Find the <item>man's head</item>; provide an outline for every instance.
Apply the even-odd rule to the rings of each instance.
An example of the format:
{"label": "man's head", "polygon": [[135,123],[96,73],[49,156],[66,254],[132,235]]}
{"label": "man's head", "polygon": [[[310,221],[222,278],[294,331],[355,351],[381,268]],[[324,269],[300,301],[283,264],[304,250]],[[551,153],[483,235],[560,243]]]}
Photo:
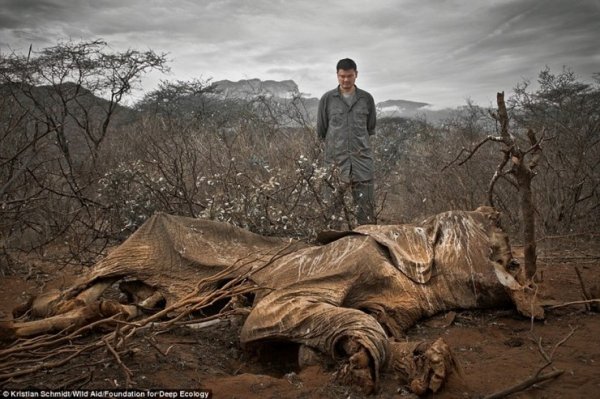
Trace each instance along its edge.
{"label": "man's head", "polygon": [[346,58],[339,61],[336,67],[338,82],[340,86],[342,92],[351,92],[354,90],[355,82],[357,75],[357,65],[352,59]]}

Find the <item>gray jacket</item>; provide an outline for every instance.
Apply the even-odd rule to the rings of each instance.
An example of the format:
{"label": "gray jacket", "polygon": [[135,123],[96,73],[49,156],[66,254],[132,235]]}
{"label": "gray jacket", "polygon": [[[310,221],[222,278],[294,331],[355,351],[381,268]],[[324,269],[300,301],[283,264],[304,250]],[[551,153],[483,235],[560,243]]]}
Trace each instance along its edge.
{"label": "gray jacket", "polygon": [[342,181],[351,182],[369,181],[373,179],[373,158],[368,137],[375,134],[376,120],[376,110],[373,97],[366,91],[356,88],[354,99],[349,106],[341,95],[338,87],[324,94],[319,103],[317,122],[317,133],[319,137],[325,140],[325,162],[336,166],[340,169]]}

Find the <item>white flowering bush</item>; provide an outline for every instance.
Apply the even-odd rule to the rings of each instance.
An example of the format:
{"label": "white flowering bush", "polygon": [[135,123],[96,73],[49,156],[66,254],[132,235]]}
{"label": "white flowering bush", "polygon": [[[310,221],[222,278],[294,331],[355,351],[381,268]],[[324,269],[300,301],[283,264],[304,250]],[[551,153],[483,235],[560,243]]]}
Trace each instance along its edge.
{"label": "white flowering bush", "polygon": [[114,233],[132,231],[156,211],[228,222],[261,234],[307,238],[313,238],[318,231],[329,228],[352,228],[354,223],[351,201],[336,209],[325,200],[324,192],[326,184],[334,192],[339,185],[334,172],[323,165],[319,143],[314,133],[307,129],[279,130],[267,130],[267,134],[254,124],[241,129],[229,130],[226,137],[206,128],[197,128],[176,132],[164,130],[160,125],[146,122],[137,126],[143,129],[130,154],[131,160],[120,162],[98,181],[98,199],[105,203]]}
{"label": "white flowering bush", "polygon": [[296,161],[296,169],[277,167],[271,168],[267,165],[263,165],[264,171],[252,174],[243,170],[233,161],[229,166],[227,175],[217,174],[201,180],[205,186],[204,190],[211,195],[205,199],[207,206],[199,215],[200,217],[227,222],[246,228],[261,234],[303,237],[314,236],[317,231],[328,226],[330,219],[326,203],[322,199],[323,185],[328,173],[327,168],[318,165],[316,161],[311,161],[301,154]]}
{"label": "white flowering bush", "polygon": [[116,227],[118,232],[130,233],[142,224],[148,217],[161,208],[160,194],[169,191],[169,186],[163,177],[152,176],[139,159],[131,162],[123,162],[104,174],[98,181],[97,196],[99,200],[107,203],[111,222],[110,225]]}

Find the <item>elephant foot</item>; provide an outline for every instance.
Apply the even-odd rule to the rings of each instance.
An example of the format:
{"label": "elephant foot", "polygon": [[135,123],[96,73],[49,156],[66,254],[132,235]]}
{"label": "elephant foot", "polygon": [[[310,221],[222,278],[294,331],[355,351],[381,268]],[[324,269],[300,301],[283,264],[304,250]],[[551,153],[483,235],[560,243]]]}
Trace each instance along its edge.
{"label": "elephant foot", "polygon": [[356,387],[365,394],[372,394],[376,389],[376,381],[374,375],[375,371],[373,370],[374,366],[370,355],[366,348],[352,338],[348,338],[342,342],[341,347],[345,353],[346,357],[340,368],[336,373],[336,379],[342,384]]}
{"label": "elephant foot", "polygon": [[435,393],[440,390],[444,383],[452,372],[457,369],[457,365],[450,349],[446,343],[441,338],[430,344],[423,342],[390,342],[390,355],[388,363],[388,370],[392,371],[399,377],[403,384],[408,386],[411,391],[418,395],[423,395],[429,390]]}
{"label": "elephant foot", "polygon": [[301,370],[313,366],[320,366],[326,368],[330,367],[334,364],[332,359],[324,354],[310,347],[305,345],[300,345],[298,353],[298,365]]}

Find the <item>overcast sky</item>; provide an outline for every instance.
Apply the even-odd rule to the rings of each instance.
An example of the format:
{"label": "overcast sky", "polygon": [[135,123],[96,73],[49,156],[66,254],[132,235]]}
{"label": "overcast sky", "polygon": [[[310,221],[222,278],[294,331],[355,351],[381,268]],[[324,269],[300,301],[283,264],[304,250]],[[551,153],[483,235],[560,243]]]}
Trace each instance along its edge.
{"label": "overcast sky", "polygon": [[130,48],[169,53],[171,72],[168,76],[152,76],[144,81],[145,89],[153,89],[159,79],[188,80],[195,78],[235,80],[253,78],[280,80],[293,79],[302,91],[316,97],[336,86],[335,65],[340,58],[351,57],[357,62],[359,73],[357,85],[373,94],[377,102],[389,99],[401,99],[427,102],[437,107],[463,105],[468,97],[481,106],[492,105],[497,91],[509,91],[524,79],[535,81],[539,72],[547,65],[557,74],[567,65],[583,80],[591,81],[592,74],[600,71],[600,0],[369,0],[184,0],[0,0],[0,52],[25,52],[31,43],[34,50],[54,45],[60,40],[80,40],[105,39],[115,51]]}

